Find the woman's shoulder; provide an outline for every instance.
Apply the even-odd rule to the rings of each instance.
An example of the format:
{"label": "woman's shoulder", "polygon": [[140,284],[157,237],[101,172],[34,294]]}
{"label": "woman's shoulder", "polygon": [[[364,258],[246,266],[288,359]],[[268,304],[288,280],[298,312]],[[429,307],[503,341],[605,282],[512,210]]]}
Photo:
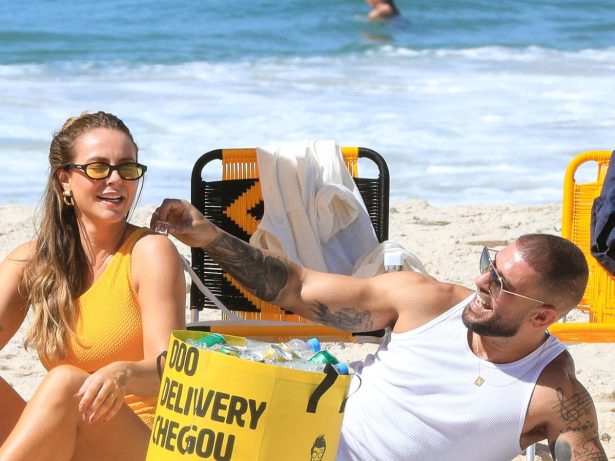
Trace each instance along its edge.
{"label": "woman's shoulder", "polygon": [[138,289],[144,283],[150,284],[155,283],[158,287],[162,287],[167,283],[173,284],[177,281],[177,286],[184,290],[185,286],[182,262],[178,251],[173,242],[166,236],[149,231],[146,231],[137,241],[133,247],[131,261],[133,286]]}
{"label": "woman's shoulder", "polygon": [[175,245],[167,236],[156,233],[146,228],[139,228],[133,232],[140,232],[141,235],[134,245],[132,252],[133,260],[143,260],[151,263],[155,261],[163,262],[169,258],[177,259],[179,262],[179,253]]}

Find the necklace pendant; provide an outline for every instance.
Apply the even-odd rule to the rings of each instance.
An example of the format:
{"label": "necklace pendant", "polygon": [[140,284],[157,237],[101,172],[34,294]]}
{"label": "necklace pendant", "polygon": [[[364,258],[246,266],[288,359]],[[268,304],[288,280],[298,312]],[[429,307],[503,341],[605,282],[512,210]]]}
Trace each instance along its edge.
{"label": "necklace pendant", "polygon": [[486,381],[479,375],[474,382],[474,384],[478,387],[482,386],[482,384]]}

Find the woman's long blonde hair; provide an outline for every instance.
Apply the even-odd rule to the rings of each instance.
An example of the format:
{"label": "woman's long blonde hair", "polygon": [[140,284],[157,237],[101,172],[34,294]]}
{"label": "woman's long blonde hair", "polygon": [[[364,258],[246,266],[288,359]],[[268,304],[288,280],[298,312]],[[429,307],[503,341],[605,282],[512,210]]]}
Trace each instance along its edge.
{"label": "woman's long blonde hair", "polygon": [[74,159],[75,154],[73,148],[76,140],[91,129],[100,128],[116,129],[126,134],[139,151],[127,126],[117,116],[103,112],[96,113],[85,113],[67,120],[60,130],[55,133],[51,142],[49,154],[50,169],[46,188],[43,198],[43,210],[37,233],[36,247],[33,255],[26,265],[23,288],[29,305],[33,308],[34,316],[30,327],[26,334],[25,345],[34,347],[42,358],[48,360],[61,359],[66,356],[70,340],[75,334],[75,327],[78,316],[76,300],[84,290],[84,284],[89,270],[88,261],[82,245],[74,207],[63,203],[63,190],[58,177],[58,172]]}

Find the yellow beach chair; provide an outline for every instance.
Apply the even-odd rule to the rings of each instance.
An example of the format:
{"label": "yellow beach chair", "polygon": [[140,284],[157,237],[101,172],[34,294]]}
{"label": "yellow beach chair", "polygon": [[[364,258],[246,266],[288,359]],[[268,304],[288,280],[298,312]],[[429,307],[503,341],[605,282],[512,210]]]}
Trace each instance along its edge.
{"label": "yellow beach chair", "polygon": [[[257,336],[263,338],[318,337],[322,339],[353,341],[352,334],[328,326],[317,324],[269,303],[260,300],[244,290],[242,286],[223,270],[200,248],[192,248],[192,268],[213,294],[232,312],[251,322],[245,323],[223,317],[223,321],[199,321],[199,312],[204,308],[216,308],[215,304],[201,293],[196,284],[192,284],[190,295],[191,321],[187,328],[243,336]],[[191,203],[220,228],[247,242],[263,216],[264,206],[259,180],[259,174],[255,148],[241,149],[220,149],[207,152],[198,159],[193,167],[191,183]],[[388,238],[389,184],[388,168],[383,158],[375,151],[361,147],[341,147],[343,159],[356,183],[364,201],[378,240],[382,242]],[[358,176],[359,165],[371,169],[375,173],[362,177]],[[380,335],[384,332],[370,332],[370,335]]]}
{"label": "yellow beach chair", "polygon": [[[569,163],[565,175],[562,208],[562,237],[574,242],[583,252],[589,265],[589,278],[585,293],[577,309],[588,315],[588,322],[559,322],[550,326],[549,331],[564,342],[615,342],[615,278],[604,269],[592,255],[590,249],[590,231],[592,206],[595,198],[600,195],[612,153],[606,150],[584,152],[578,155]],[[590,169],[591,180],[584,182],[577,181],[577,172]],[[531,445],[526,452],[526,461],[534,461],[536,445]]]}
{"label": "yellow beach chair", "polygon": [[[608,168],[612,152],[604,150],[586,152],[578,155],[570,163],[565,174],[562,215],[562,236],[578,245],[585,255],[589,266],[589,280],[584,296],[577,309],[587,313],[588,321],[583,323],[571,322],[558,322],[550,327],[549,331],[563,341],[568,342],[615,342],[615,277],[602,267],[590,252],[590,225],[593,200],[600,195],[605,176]],[[590,182],[578,183],[576,177],[581,167],[585,172],[588,168],[592,174]]]}

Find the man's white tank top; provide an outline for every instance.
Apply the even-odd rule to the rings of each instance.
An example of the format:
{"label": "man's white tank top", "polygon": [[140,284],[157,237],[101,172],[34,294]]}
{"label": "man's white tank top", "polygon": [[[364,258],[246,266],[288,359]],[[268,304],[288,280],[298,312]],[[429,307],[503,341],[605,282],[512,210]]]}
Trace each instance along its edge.
{"label": "man's white tank top", "polygon": [[[354,377],[350,392],[360,384],[359,389],[349,397],[345,411],[341,438],[337,456],[337,461],[408,461],[412,460],[509,461],[521,452],[520,438],[529,402],[537,379],[546,365],[565,350],[564,344],[552,336],[540,347],[521,360],[506,364],[495,364],[480,360],[471,350],[468,344],[468,331],[460,319],[463,309],[474,295],[417,329],[399,334],[389,333],[375,355],[369,355],[364,362],[352,364],[355,371],[361,378]],[[485,382],[479,387],[474,383],[480,373]]]}

